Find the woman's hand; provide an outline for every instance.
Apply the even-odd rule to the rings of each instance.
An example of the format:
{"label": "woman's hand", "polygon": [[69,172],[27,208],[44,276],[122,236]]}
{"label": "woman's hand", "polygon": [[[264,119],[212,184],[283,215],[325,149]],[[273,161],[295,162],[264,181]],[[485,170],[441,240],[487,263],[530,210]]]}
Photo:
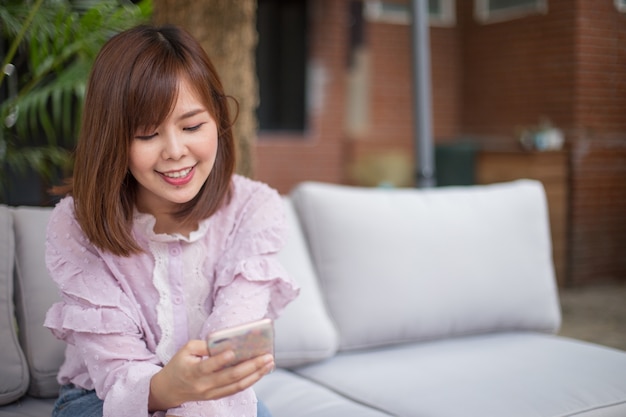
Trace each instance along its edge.
{"label": "woman's hand", "polygon": [[185,402],[211,400],[222,398],[239,392],[251,386],[274,368],[274,361],[272,355],[263,355],[229,367],[235,359],[233,351],[227,351],[213,357],[208,357],[209,353],[205,342],[200,340],[192,340],[182,347],[170,361],[156,374],[151,379],[150,387],[149,408],[150,412],[174,408]]}

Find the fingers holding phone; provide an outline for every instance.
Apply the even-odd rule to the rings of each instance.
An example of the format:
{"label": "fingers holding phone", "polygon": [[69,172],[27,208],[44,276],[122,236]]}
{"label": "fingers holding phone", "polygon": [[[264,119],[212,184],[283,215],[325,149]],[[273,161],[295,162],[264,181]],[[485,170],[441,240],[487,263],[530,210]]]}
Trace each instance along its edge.
{"label": "fingers holding phone", "polygon": [[269,319],[264,319],[218,331],[211,334],[207,337],[207,346],[210,356],[216,356],[223,352],[232,351],[235,356],[230,366],[235,365],[247,360],[264,355],[271,355],[273,358],[274,350],[274,333],[273,322]]}
{"label": "fingers holding phone", "polygon": [[[208,348],[206,342],[194,340],[187,343],[161,370],[152,377],[150,389],[149,407],[151,411],[170,409],[188,401],[214,400],[234,394],[250,387],[274,368],[274,361],[272,353],[265,353],[267,348],[253,349],[240,349],[237,356],[237,344],[227,346],[218,352],[214,349],[207,358]],[[254,339],[258,336],[250,336]],[[246,358],[251,355],[251,359]]]}
{"label": "fingers holding phone", "polygon": [[274,332],[273,323],[269,318],[214,332],[207,337],[207,347],[210,358],[229,357],[225,365],[219,373],[232,382],[224,386],[223,389],[236,391],[244,389],[254,384],[265,375],[274,370]]}

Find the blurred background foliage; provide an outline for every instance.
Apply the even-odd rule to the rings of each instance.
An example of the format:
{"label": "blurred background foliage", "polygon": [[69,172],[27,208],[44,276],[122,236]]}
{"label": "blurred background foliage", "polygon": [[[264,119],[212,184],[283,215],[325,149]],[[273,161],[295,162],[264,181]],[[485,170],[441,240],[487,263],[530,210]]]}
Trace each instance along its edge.
{"label": "blurred background foliage", "polygon": [[92,63],[104,42],[116,33],[140,23],[149,21],[152,11],[152,0],[133,1],[123,0],[0,0],[0,55],[1,59],[0,86],[0,168],[0,201],[6,199],[7,189],[15,178],[32,171],[48,182],[55,176],[68,174],[71,167],[70,149],[74,147],[80,126],[81,114],[86,83]]}

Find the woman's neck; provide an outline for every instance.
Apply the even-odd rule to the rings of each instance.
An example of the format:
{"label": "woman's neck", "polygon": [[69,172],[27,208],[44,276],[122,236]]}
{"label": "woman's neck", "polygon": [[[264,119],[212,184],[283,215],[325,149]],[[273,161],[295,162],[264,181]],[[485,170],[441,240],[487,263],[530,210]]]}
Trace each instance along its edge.
{"label": "woman's neck", "polygon": [[156,220],[154,228],[154,232],[158,234],[180,234],[186,237],[189,237],[190,233],[198,229],[198,225],[197,222],[192,224],[190,223],[184,223],[170,215],[161,215],[159,216],[155,216]]}

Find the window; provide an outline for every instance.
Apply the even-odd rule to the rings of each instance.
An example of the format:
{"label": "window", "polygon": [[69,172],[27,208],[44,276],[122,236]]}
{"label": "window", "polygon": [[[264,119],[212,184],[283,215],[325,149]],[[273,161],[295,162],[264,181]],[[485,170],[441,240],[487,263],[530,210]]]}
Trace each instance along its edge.
{"label": "window", "polygon": [[256,67],[259,84],[259,92],[260,100],[257,114],[260,130],[287,131],[301,131],[305,130],[306,112],[306,68],[307,48],[306,41],[307,21],[306,16],[307,2],[302,0],[258,0],[257,19],[258,43],[256,51]]}
{"label": "window", "polygon": [[[411,20],[411,15],[410,6],[406,3],[397,3],[389,1],[373,0],[366,0],[364,12],[367,19],[371,21],[388,23],[403,24],[410,24]],[[455,11],[455,0],[428,0],[429,14],[429,21],[432,26],[453,26],[456,20]]]}
{"label": "window", "polygon": [[431,26],[453,26],[456,20],[455,11],[455,5],[454,0],[429,0],[429,18]]}
{"label": "window", "polygon": [[615,5],[618,11],[626,13],[626,0],[615,0]]}
{"label": "window", "polygon": [[548,12],[547,0],[475,0],[475,16],[478,21],[485,23],[490,23],[518,18],[533,14],[544,14]]}

